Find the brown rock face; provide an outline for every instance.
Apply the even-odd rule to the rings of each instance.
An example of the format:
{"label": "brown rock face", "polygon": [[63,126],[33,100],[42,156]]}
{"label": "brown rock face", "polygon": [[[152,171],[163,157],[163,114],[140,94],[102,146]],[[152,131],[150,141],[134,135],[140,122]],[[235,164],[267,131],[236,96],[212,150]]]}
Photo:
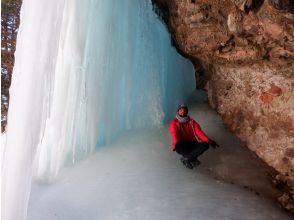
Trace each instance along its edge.
{"label": "brown rock face", "polygon": [[223,119],[224,123],[262,159],[286,177],[289,185],[294,186],[294,61],[294,1],[288,0],[156,0],[157,5],[164,11],[163,15],[178,49],[193,62],[196,69],[198,87],[206,88],[211,106],[216,109]]}

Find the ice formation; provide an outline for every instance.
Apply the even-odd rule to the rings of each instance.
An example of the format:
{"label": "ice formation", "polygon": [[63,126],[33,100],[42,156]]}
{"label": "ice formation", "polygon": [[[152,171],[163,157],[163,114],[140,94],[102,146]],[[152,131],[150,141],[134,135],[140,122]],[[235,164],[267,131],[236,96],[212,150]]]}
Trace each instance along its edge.
{"label": "ice formation", "polygon": [[114,140],[121,131],[134,129],[141,127],[159,126],[173,115],[176,107],[194,88],[194,71],[191,63],[179,55],[171,45],[169,35],[164,26],[154,14],[150,0],[137,1],[133,0],[90,0],[86,1],[58,0],[24,0],[21,11],[21,22],[17,41],[16,58],[10,94],[10,106],[8,114],[8,124],[5,143],[2,147],[3,156],[2,167],[2,216],[4,220],[25,219],[31,184],[32,176],[44,181],[51,181],[65,162],[74,162],[92,152],[97,146],[104,145]]}

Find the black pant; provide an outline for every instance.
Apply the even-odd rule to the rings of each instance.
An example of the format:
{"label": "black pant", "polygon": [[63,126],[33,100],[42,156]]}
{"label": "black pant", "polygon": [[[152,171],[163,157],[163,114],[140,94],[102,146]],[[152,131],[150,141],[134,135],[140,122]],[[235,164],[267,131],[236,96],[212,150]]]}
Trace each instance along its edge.
{"label": "black pant", "polygon": [[180,141],[180,142],[176,144],[175,149],[176,152],[181,155],[185,157],[190,161],[194,161],[197,160],[198,156],[199,156],[205,152],[209,148],[209,144],[207,143],[192,142],[184,141]]}

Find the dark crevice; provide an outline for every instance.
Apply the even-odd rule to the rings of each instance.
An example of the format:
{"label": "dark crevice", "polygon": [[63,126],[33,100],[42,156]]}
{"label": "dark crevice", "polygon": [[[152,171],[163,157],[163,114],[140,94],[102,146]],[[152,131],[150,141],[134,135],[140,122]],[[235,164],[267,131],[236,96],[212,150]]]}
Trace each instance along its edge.
{"label": "dark crevice", "polygon": [[[196,60],[181,50],[179,45],[176,40],[175,36],[171,30],[169,23],[169,9],[167,4],[166,1],[158,0],[151,0],[153,6],[153,10],[158,17],[166,27],[171,37],[171,46],[173,46],[179,54],[185,58],[189,59],[193,64],[195,71],[196,85],[196,89],[204,89],[205,86],[207,81],[206,77],[205,70],[202,65],[200,60]],[[195,3],[195,1],[191,1],[191,3]]]}
{"label": "dark crevice", "polygon": [[285,11],[283,12],[288,12],[294,14],[294,0],[269,0],[269,2],[272,6],[278,10]]}
{"label": "dark crevice", "polygon": [[246,2],[244,6],[244,9],[246,13],[249,13],[249,11],[252,11],[256,13],[261,7],[263,5],[264,1],[265,0],[250,0],[246,1]]}
{"label": "dark crevice", "polygon": [[188,59],[192,58],[187,54],[183,52],[183,51],[178,48],[180,48],[172,31],[171,30],[169,23],[169,9],[167,4],[166,1],[158,0],[151,0],[153,6],[153,10],[155,13],[165,26],[171,37],[171,45],[176,49],[179,54]]}

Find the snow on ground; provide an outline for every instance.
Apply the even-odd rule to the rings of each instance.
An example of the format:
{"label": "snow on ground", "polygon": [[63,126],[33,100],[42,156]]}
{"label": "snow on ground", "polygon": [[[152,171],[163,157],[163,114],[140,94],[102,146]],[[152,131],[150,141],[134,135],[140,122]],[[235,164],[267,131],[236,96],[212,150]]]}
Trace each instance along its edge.
{"label": "snow on ground", "polygon": [[130,133],[123,133],[112,145],[99,148],[95,154],[75,165],[63,168],[57,180],[53,184],[44,185],[35,183],[32,188],[31,196],[29,204],[28,215],[28,220],[50,220],[54,219],[67,220],[78,220],[107,219],[111,220],[134,219],[146,220],[155,219],[186,219],[200,220],[239,219],[261,220],[280,219],[292,219],[290,215],[279,208],[271,198],[277,194],[266,179],[267,167],[256,158],[229,132],[223,126],[220,117],[203,102],[190,107],[190,113],[200,124],[205,132],[222,146],[215,150],[209,149],[200,159],[202,163],[198,168],[191,170],[184,167],[179,160],[180,156],[172,152],[170,146],[170,138],[167,125],[157,130],[142,130]]}

